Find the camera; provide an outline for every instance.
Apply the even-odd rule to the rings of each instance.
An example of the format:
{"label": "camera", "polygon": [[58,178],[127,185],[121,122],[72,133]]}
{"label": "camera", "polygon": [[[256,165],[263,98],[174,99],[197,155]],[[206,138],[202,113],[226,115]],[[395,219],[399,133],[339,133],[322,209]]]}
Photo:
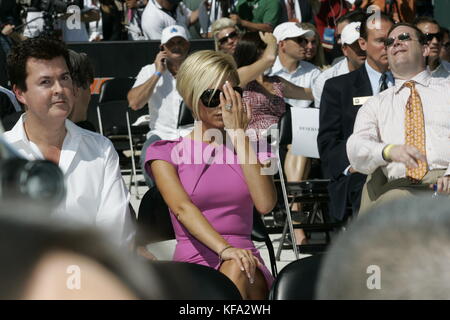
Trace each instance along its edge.
{"label": "camera", "polygon": [[[84,0],[18,0],[20,4],[25,10],[27,13],[27,22],[23,25],[21,27],[28,25],[33,29],[39,28],[38,32],[43,33],[48,36],[55,36],[54,31],[55,22],[58,18],[58,15],[67,14],[67,9],[71,6],[77,6],[81,10],[84,6]],[[34,21],[38,19],[42,19],[44,21],[43,26],[39,27],[35,26],[36,22]],[[28,19],[29,16],[34,18]],[[38,15],[38,13],[42,13],[42,15]],[[33,26],[33,28],[31,24],[33,22]]]}
{"label": "camera", "polygon": [[30,204],[44,205],[49,208],[56,208],[65,197],[64,175],[56,164],[46,160],[38,160],[30,161],[24,158],[16,151],[0,136],[0,197],[1,201],[5,201],[20,202],[24,201]]}

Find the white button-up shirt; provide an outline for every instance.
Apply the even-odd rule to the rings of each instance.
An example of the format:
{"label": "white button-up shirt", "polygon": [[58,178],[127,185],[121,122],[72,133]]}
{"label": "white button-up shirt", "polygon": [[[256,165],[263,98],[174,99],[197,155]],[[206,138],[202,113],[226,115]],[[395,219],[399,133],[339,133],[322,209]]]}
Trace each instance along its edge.
{"label": "white button-up shirt", "polygon": [[[405,109],[411,90],[403,86],[405,80],[396,79],[395,86],[387,89],[381,93],[369,99],[358,111],[353,133],[347,141],[347,153],[352,167],[358,171],[367,174],[371,173],[381,166],[389,181],[407,176],[404,163],[394,162],[387,163],[382,156],[382,150],[388,144],[405,145],[405,139]],[[426,156],[429,170],[438,169],[446,170],[445,175],[450,175],[450,79],[431,78],[429,71],[425,70],[411,79],[417,82],[415,86],[422,101],[425,125],[426,149]]]}
{"label": "white button-up shirt", "polygon": [[[148,137],[154,133],[164,140],[171,140],[176,139],[189,133],[192,129],[193,125],[186,126],[179,129],[177,128],[180,105],[182,101],[182,98],[176,89],[176,80],[170,72],[166,69],[162,74],[156,85],[150,98],[148,101],[149,115],[150,119],[149,124],[151,130],[148,134]],[[133,89],[149,80],[156,70],[155,64],[151,64],[143,67],[140,71],[133,86]]]}
{"label": "white button-up shirt", "polygon": [[[281,77],[297,86],[308,88],[312,88],[316,79],[321,73],[320,69],[308,62],[304,61],[300,61],[296,70],[290,73],[281,63],[278,56],[271,70],[270,75],[273,76],[277,76]],[[307,108],[311,104],[312,100],[305,100],[291,99],[285,98],[286,103],[289,103],[291,106],[296,107]]]}
{"label": "white button-up shirt", "polygon": [[314,97],[314,103],[316,108],[320,108],[321,97],[325,83],[329,79],[348,73],[349,73],[348,64],[346,57],[333,66],[325,70],[317,77],[313,86],[312,87],[312,93]]}
{"label": "white button-up shirt", "polygon": [[[117,244],[127,244],[132,238],[134,234],[129,208],[129,194],[121,175],[119,165],[119,158],[111,142],[106,138],[96,133],[85,130],[77,126],[68,119],[65,123],[67,131],[60,154],[59,166],[65,176],[66,194],[65,199],[53,213],[54,217],[66,223],[79,223],[99,228],[103,231]],[[37,145],[28,140],[24,127],[25,113],[19,120],[12,130],[5,133],[5,140],[11,144],[14,148],[28,160],[45,159]]]}
{"label": "white button-up shirt", "polygon": [[[365,66],[367,71],[371,86],[373,95],[376,95],[380,93],[380,79],[382,75],[382,74],[371,67],[367,60],[365,62]],[[388,71],[387,73],[387,77],[386,79],[388,87],[392,87],[394,84],[394,79],[392,73]]]}
{"label": "white button-up shirt", "polygon": [[179,3],[177,8],[175,18],[163,11],[161,6],[154,0],[149,0],[142,15],[142,27],[144,35],[147,40],[161,40],[162,30],[165,28],[172,25],[178,25],[183,26],[187,31],[189,26],[189,18],[192,12],[183,2]]}

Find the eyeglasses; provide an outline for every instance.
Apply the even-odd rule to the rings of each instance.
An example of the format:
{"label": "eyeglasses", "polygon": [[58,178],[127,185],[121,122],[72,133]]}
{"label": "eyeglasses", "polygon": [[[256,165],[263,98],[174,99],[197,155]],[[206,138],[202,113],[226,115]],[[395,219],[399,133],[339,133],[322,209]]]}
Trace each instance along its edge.
{"label": "eyeglasses", "polygon": [[442,41],[443,36],[442,33],[438,32],[439,33],[425,33],[424,35],[427,42],[429,42],[433,40],[433,38],[436,38],[438,42]]}
{"label": "eyeglasses", "polygon": [[308,42],[309,41],[305,38],[300,36],[301,37],[289,38],[286,40],[291,40],[297,43],[302,46],[306,45]]}
{"label": "eyeglasses", "polygon": [[[409,33],[402,33],[397,36],[397,39],[402,42],[416,40],[418,39],[412,39]],[[394,43],[396,38],[392,37],[384,39],[384,44],[386,48],[387,48],[391,47]]]}
{"label": "eyeglasses", "polygon": [[227,42],[228,42],[229,39],[235,39],[238,35],[236,31],[233,31],[229,33],[225,36],[218,40],[219,44],[222,45]]}
{"label": "eyeglasses", "polygon": [[[200,97],[200,99],[204,106],[210,108],[216,108],[220,103],[220,93],[223,92],[219,89],[208,89],[204,91]],[[237,92],[242,96],[243,90],[241,87],[233,87],[233,90]]]}

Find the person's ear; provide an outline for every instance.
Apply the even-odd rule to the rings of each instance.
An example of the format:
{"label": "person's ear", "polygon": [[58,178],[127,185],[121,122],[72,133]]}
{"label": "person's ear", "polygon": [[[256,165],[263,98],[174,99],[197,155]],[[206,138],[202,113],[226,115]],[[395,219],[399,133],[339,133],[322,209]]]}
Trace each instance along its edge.
{"label": "person's ear", "polygon": [[363,51],[367,51],[367,43],[366,39],[365,39],[361,37],[358,40],[359,45],[360,47]]}
{"label": "person's ear", "polygon": [[26,92],[21,89],[16,86],[18,85],[13,85],[13,91],[18,101],[24,105],[27,105],[26,98],[24,94]]}

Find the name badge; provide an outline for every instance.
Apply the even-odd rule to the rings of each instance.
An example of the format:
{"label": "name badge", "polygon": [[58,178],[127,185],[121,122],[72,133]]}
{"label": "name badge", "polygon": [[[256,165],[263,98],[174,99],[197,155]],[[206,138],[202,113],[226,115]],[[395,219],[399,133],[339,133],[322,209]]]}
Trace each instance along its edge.
{"label": "name badge", "polygon": [[371,99],[371,96],[366,96],[362,97],[354,97],[353,100],[353,105],[355,106],[359,105],[363,105],[370,97]]}

